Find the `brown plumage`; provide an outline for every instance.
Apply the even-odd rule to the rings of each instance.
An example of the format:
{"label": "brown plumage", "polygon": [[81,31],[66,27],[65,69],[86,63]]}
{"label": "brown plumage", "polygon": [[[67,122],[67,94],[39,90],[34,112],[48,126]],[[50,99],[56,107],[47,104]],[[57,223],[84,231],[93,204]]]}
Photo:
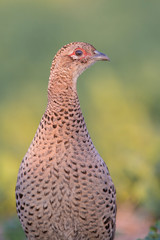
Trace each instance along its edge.
{"label": "brown plumage", "polygon": [[53,60],[50,75],[48,89],[48,102],[46,110],[42,118],[34,138],[21,164],[18,175],[16,189],[16,203],[18,215],[26,235],[29,240],[92,240],[96,239],[103,240],[111,240],[114,238],[116,214],[115,191],[108,169],[106,165],[96,150],[88,133],[84,119],[81,111],[76,89],[76,82],[79,75],[87,68],[98,60],[110,60],[107,56],[97,51],[94,47],[89,44],[81,42],[74,42],[61,48]]}

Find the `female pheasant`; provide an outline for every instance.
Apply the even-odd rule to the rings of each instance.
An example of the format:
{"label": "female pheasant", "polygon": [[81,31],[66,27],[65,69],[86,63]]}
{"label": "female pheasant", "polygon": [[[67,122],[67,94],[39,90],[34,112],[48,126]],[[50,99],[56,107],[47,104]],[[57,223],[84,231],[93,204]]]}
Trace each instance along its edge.
{"label": "female pheasant", "polygon": [[52,63],[49,80],[48,91],[48,102],[46,110],[41,120],[34,138],[21,164],[18,175],[16,189],[16,203],[18,215],[28,240],[110,240],[114,239],[116,215],[116,195],[114,186],[107,167],[95,148],[90,137],[81,111],[76,89],[76,84],[78,76],[86,69],[97,61],[102,60],[108,61],[110,59],[106,55],[97,51],[92,45],[82,42],[73,42],[62,47],[55,56]]}

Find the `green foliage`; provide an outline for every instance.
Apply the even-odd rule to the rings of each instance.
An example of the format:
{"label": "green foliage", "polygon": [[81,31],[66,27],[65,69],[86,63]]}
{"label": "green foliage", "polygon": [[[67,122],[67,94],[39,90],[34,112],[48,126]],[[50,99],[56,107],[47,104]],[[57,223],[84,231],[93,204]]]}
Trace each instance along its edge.
{"label": "green foliage", "polygon": [[[155,132],[151,124],[144,106],[135,99],[134,100],[129,96],[125,87],[121,84],[121,80],[112,76],[109,76],[107,82],[103,76],[101,76],[101,80],[97,81],[93,79],[92,86],[89,97],[93,102],[88,101],[87,106],[88,106],[86,118],[86,122],[91,124],[88,126],[93,140],[96,144],[97,148],[108,165],[117,188],[118,200],[122,202],[129,201],[135,204],[138,202],[144,204],[147,200],[148,208],[153,209],[152,203],[153,201],[152,195],[158,201],[160,194],[158,175],[156,177],[154,170],[157,163],[157,159],[152,158],[159,154],[159,136]],[[155,214],[158,209],[157,201]],[[149,194],[151,191],[154,195]],[[98,79],[97,75],[94,79]],[[100,123],[103,123],[103,128]]]}
{"label": "green foliage", "polygon": [[23,231],[19,221],[17,218],[18,217],[13,217],[15,218],[12,218],[8,221],[3,223],[3,227],[4,237],[5,240],[18,240],[16,239],[24,240],[26,239],[24,233],[24,231]]}
{"label": "green foliage", "polygon": [[143,239],[137,239],[140,240],[160,240],[160,221],[158,221],[155,225],[151,227],[149,232],[147,236]]}

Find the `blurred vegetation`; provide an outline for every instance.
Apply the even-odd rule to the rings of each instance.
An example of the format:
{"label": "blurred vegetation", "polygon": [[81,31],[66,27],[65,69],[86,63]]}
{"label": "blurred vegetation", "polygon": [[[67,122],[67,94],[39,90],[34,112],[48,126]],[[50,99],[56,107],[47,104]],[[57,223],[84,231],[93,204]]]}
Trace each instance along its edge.
{"label": "blurred vegetation", "polygon": [[78,90],[82,109],[92,139],[99,152],[108,165],[117,190],[118,203],[131,202],[136,206],[142,206],[156,218],[160,216],[160,84],[160,30],[159,26],[160,18],[159,10],[160,6],[159,0],[138,0],[130,1],[124,0],[118,1],[100,0],[94,2],[90,0],[77,2],[73,0],[47,1],[20,1],[2,0],[0,4],[0,30],[1,34],[0,43],[0,109],[1,113],[0,122],[0,219],[3,220],[15,215],[15,196],[14,191],[19,165],[34,135],[47,103],[47,86],[51,62],[58,49],[67,43],[74,41],[85,41],[91,43],[99,50],[107,54],[111,59],[111,63],[98,63],[82,75],[78,82]]}
{"label": "blurred vegetation", "polygon": [[149,232],[147,236],[143,239],[137,239],[140,240],[160,240],[160,221],[156,221],[158,222],[153,226],[151,227]]}
{"label": "blurred vegetation", "polygon": [[23,231],[19,221],[17,217],[14,217],[10,219],[2,223],[4,224],[2,224],[3,230],[3,238],[1,238],[1,235],[0,238],[1,240],[5,239],[6,240],[16,240],[21,239],[19,240],[23,240],[27,239],[25,237],[24,231]]}

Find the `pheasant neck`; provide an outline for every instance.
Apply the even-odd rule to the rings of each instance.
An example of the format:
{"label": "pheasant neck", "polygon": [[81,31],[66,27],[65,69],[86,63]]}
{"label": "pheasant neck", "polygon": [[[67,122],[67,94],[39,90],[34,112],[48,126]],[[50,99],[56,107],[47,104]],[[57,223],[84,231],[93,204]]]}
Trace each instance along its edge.
{"label": "pheasant neck", "polygon": [[74,77],[70,74],[65,71],[63,71],[63,73],[59,71],[52,71],[50,75],[48,89],[48,104],[47,108],[54,111],[56,110],[57,112],[61,111],[62,108],[70,108],[68,107],[77,108],[78,105],[79,107],[79,101],[77,93],[76,86],[77,77]]}

